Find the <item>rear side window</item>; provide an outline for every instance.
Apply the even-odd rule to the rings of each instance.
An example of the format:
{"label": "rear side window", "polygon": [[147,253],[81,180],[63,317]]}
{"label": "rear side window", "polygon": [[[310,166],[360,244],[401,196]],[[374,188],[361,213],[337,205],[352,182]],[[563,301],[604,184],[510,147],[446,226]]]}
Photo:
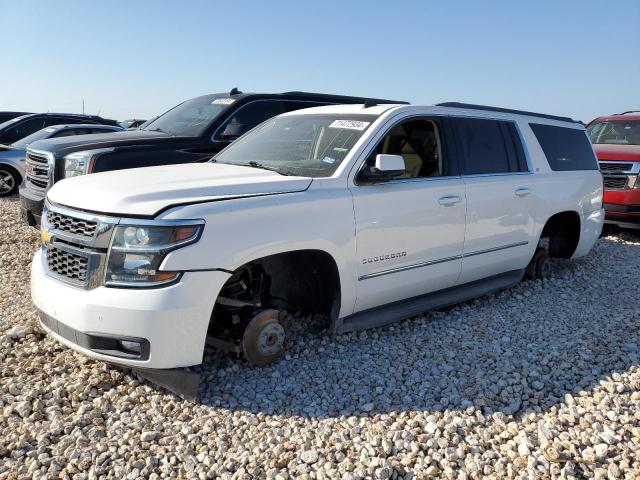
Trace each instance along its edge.
{"label": "rear side window", "polygon": [[536,137],[547,159],[551,169],[555,171],[598,170],[598,164],[590,142],[587,136],[583,130],[542,124],[529,124]]}
{"label": "rear side window", "polygon": [[461,165],[462,173],[467,175],[480,174],[508,173],[526,171],[527,167],[521,143],[514,126],[511,122],[481,119],[463,118],[455,119],[461,153]]}

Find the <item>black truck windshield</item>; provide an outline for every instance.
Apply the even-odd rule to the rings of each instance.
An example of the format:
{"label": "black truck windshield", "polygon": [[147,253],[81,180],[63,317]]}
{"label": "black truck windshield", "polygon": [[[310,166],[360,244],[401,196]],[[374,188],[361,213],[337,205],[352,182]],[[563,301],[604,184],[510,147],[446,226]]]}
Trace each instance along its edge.
{"label": "black truck windshield", "polygon": [[211,124],[214,119],[235,100],[228,97],[210,95],[189,100],[178,105],[149,123],[144,128],[144,130],[153,131],[158,131],[172,135],[177,136],[197,137],[203,134]]}
{"label": "black truck windshield", "polygon": [[593,144],[607,144],[630,145],[640,145],[640,121],[636,120],[616,120],[597,122],[588,127],[587,132]]}
{"label": "black truck windshield", "polygon": [[266,121],[219,153],[212,161],[222,163],[252,166],[276,171],[286,175],[294,175],[314,177],[327,177],[332,175],[346,156],[370,125],[377,119],[377,115],[347,114],[300,114],[276,117]]}
{"label": "black truck windshield", "polygon": [[11,144],[11,147],[18,149],[26,149],[29,144],[39,140],[48,138],[58,129],[49,127],[40,130],[17,141]]}

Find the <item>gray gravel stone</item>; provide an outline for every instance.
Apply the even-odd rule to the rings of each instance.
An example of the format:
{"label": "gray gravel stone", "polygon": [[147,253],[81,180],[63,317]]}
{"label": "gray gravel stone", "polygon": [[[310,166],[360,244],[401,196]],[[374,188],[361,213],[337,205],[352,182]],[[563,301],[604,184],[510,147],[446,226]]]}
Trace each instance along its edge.
{"label": "gray gravel stone", "polygon": [[322,330],[322,318],[288,314],[289,342],[287,354],[278,364],[259,369],[216,351],[206,351],[204,365],[193,369],[202,374],[201,404],[186,402],[141,380],[129,371],[87,359],[56,342],[41,331],[29,293],[30,260],[38,244],[38,233],[22,224],[16,197],[0,200],[0,466],[0,480],[19,478],[143,478],[300,479],[547,478],[640,478],[640,303],[635,299],[640,288],[640,235],[622,231],[599,240],[590,256],[574,262],[554,260],[551,280],[524,282],[512,289],[385,328],[333,337]]}

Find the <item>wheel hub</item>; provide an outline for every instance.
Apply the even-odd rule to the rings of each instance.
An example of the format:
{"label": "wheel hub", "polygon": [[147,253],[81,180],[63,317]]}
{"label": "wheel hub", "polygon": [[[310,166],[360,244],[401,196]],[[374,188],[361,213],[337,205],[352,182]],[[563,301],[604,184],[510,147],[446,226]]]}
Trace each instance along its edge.
{"label": "wheel hub", "polygon": [[284,329],[280,323],[271,323],[264,326],[258,337],[257,345],[258,349],[262,355],[273,355],[280,351],[284,345],[285,335]]}

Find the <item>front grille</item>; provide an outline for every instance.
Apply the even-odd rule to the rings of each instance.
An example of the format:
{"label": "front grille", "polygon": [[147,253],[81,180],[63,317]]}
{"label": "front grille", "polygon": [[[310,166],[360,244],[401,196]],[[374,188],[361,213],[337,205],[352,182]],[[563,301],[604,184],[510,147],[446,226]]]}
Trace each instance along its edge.
{"label": "front grille", "polygon": [[625,162],[599,162],[600,171],[604,174],[620,174],[631,171],[633,167],[633,163]]}
{"label": "front grille", "polygon": [[623,176],[604,176],[604,188],[612,190],[621,190],[625,188],[627,184],[627,178],[629,177]]}
{"label": "front grille", "polygon": [[48,245],[46,251],[47,264],[50,271],[73,282],[86,284],[88,267],[88,258],[68,252],[64,250],[60,249],[53,245]]}
{"label": "front grille", "polygon": [[26,180],[27,188],[37,193],[44,193],[49,186],[50,172],[49,162],[47,156],[29,151],[27,151],[26,158]]}
{"label": "front grille", "polygon": [[52,229],[63,231],[75,235],[90,238],[94,236],[97,227],[97,223],[92,221],[80,219],[49,210],[47,213],[47,221]]}

